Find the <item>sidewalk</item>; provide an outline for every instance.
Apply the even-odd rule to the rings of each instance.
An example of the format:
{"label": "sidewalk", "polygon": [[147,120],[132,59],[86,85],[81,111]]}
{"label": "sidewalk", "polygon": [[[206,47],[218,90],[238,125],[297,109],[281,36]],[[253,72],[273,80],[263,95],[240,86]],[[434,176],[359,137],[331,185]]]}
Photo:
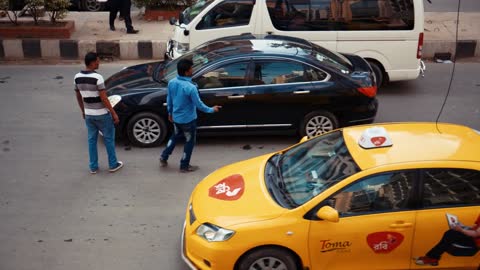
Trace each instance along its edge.
{"label": "sidewalk", "polygon": [[[150,59],[162,59],[166,50],[166,43],[173,32],[173,26],[169,25],[168,21],[148,21],[144,20],[140,11],[132,11],[133,28],[141,30],[138,34],[126,34],[125,23],[117,19],[115,23],[117,31],[109,31],[108,12],[69,12],[66,20],[75,20],[75,30],[69,40],[33,39],[0,39],[0,60],[17,60],[40,59],[50,60],[54,59],[69,60],[81,59],[89,51],[94,50],[105,57],[115,59],[127,60]],[[439,53],[448,53],[455,54],[455,38],[457,13],[453,12],[426,12],[425,17],[425,30],[423,54],[425,58],[432,58]],[[458,48],[457,57],[480,57],[480,13],[470,13],[460,13],[460,25],[458,33]],[[31,18],[20,18],[24,20],[31,20]],[[1,18],[0,20],[7,20],[7,18]]]}

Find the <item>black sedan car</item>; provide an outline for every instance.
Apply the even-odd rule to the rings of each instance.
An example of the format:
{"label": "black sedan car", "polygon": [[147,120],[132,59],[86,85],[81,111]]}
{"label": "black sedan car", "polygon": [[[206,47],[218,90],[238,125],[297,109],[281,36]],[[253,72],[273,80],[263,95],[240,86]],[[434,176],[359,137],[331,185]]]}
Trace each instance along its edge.
{"label": "black sedan car", "polygon": [[207,115],[199,111],[197,124],[199,131],[271,131],[275,130],[296,131],[302,136],[315,136],[342,126],[373,122],[377,111],[376,88],[374,73],[367,62],[359,56],[346,54],[338,54],[301,39],[279,36],[269,35],[264,37],[238,36],[208,42],[177,59],[143,64],[129,67],[113,75],[106,80],[107,94],[120,119],[117,132],[126,135],[134,145],[145,147],[154,146],[164,141],[171,128],[167,115],[166,98],[168,81],[177,76],[177,63],[179,59],[188,58],[194,62],[192,80],[197,84],[201,98],[208,106],[219,105],[223,106],[219,113]]}

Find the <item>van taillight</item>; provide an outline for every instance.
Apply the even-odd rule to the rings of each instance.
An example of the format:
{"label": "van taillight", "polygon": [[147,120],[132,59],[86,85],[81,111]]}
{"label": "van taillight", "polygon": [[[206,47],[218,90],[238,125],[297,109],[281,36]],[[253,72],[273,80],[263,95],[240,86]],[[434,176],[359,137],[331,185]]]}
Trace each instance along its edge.
{"label": "van taillight", "polygon": [[373,86],[369,87],[361,87],[356,89],[363,94],[368,97],[375,97],[377,92],[377,88],[376,86]]}
{"label": "van taillight", "polygon": [[421,59],[422,55],[423,47],[424,38],[424,34],[423,32],[419,34],[418,44],[417,51],[417,59]]}

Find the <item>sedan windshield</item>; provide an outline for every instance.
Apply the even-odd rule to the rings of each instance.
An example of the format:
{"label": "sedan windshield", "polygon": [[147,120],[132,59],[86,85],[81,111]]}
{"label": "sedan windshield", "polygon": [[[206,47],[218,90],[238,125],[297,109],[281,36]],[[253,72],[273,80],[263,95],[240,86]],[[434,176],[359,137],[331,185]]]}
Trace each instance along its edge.
{"label": "sedan windshield", "polygon": [[284,153],[272,156],[267,164],[265,172],[266,185],[271,195],[279,205],[291,209],[299,206],[310,200],[329,187],[350,176],[360,171],[358,166],[353,159],[348,150],[344,142],[343,136],[341,131],[335,131],[318,137],[290,149]]}
{"label": "sedan windshield", "polygon": [[214,0],[209,0],[207,1],[203,0],[199,0],[194,4],[190,7],[186,8],[182,13],[182,16],[183,20],[179,22],[181,23],[188,24],[201,12],[211,4]]}

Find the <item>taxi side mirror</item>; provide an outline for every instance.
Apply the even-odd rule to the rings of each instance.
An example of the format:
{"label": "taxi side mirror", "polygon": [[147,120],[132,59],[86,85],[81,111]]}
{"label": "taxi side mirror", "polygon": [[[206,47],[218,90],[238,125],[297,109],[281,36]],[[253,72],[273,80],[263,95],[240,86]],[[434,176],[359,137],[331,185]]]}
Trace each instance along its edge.
{"label": "taxi side mirror", "polygon": [[306,142],[308,140],[308,136],[303,136],[299,142],[300,143]]}
{"label": "taxi side mirror", "polygon": [[323,220],[324,220],[335,223],[339,221],[339,215],[338,211],[333,208],[329,206],[322,206],[317,212],[317,217]]}

